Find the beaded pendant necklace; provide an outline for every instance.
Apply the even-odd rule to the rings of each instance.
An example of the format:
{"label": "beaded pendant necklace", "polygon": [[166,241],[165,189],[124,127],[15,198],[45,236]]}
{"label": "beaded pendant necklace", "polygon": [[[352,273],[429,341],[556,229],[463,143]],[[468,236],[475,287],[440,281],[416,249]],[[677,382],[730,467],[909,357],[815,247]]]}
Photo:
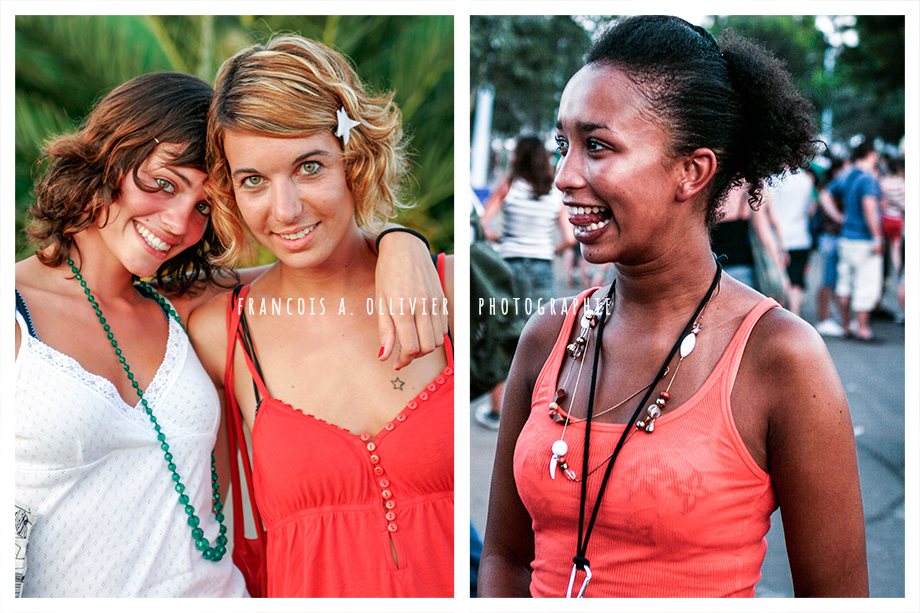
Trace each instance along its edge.
{"label": "beaded pendant necklace", "polygon": [[[576,551],[566,593],[566,598],[571,598],[578,570],[584,571],[584,578],[581,586],[577,593],[578,598],[582,598],[592,577],[590,563],[586,555],[589,540],[599,513],[601,502],[610,478],[614,464],[623,445],[635,430],[628,425],[635,422],[636,428],[651,433],[655,428],[647,428],[649,418],[654,422],[652,407],[657,408],[664,405],[650,405],[644,423],[636,423],[639,415],[655,388],[656,383],[664,377],[668,369],[668,364],[681,349],[681,361],[694,347],[700,317],[720,283],[722,266],[716,259],[716,273],[708,290],[685,327],[650,385],[632,416],[628,421],[612,453],[595,470],[606,463],[606,467],[587,526],[585,527],[587,504],[587,475],[594,471],[589,469],[589,455],[594,401],[597,384],[601,340],[606,319],[603,313],[599,314],[597,341],[595,345],[591,381],[588,400],[582,464],[582,474],[579,507],[579,516]],[[687,340],[687,336],[693,336],[692,342]],[[674,377],[678,373],[675,367]],[[612,297],[613,286],[610,291]]]}
{"label": "beaded pendant necklace", "polygon": [[[195,508],[191,505],[180,476],[176,471],[176,466],[165,435],[134,376],[115,339],[97,302],[72,259],[68,257],[67,262],[93,308],[121,365],[138,396],[146,414],[153,425],[162,451],[176,491],[179,496],[179,502],[184,508],[193,541],[204,559],[216,562],[221,560],[227,551],[226,547],[228,540],[226,536],[227,528],[223,523],[224,517],[213,449],[211,457],[212,508],[219,525],[219,534],[213,547],[204,535]],[[139,284],[147,295],[153,297],[159,304],[185,331],[185,327],[177,313],[162,296],[142,280]]]}

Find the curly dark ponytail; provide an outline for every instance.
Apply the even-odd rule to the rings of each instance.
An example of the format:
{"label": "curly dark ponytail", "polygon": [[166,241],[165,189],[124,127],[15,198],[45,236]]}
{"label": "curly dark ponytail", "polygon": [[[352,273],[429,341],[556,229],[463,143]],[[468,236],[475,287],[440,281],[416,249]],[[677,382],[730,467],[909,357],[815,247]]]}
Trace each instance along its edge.
{"label": "curly dark ponytail", "polygon": [[765,181],[787,169],[795,169],[806,165],[816,151],[815,127],[811,105],[797,90],[784,66],[767,49],[727,30],[718,42],[703,28],[672,16],[637,16],[620,20],[603,32],[586,55],[586,62],[610,65],[624,71],[638,87],[653,110],[670,129],[672,154],[683,155],[705,146],[716,154],[718,168],[711,182],[706,217],[709,226],[718,220],[720,204],[731,187],[745,181],[749,183],[750,203],[756,207]]}

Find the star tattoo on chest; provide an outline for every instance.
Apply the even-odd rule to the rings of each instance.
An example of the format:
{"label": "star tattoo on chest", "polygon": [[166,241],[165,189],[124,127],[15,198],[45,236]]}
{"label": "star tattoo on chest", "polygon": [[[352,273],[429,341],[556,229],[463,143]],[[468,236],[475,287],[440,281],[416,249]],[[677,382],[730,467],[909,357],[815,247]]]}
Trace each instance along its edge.
{"label": "star tattoo on chest", "polygon": [[393,385],[393,389],[396,390],[402,390],[405,382],[404,382],[397,377],[395,380],[390,380]]}

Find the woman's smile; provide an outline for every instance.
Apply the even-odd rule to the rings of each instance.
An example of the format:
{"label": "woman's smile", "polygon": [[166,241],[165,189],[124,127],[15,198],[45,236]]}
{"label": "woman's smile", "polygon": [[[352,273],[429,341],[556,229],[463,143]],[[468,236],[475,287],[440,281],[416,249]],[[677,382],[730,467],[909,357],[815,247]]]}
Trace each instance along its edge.
{"label": "woman's smile", "polygon": [[240,214],[255,238],[288,264],[300,268],[325,262],[338,251],[344,237],[359,234],[354,218],[354,200],[345,177],[344,158],[339,143],[330,132],[298,137],[282,138],[227,131],[224,137],[224,147],[231,173],[233,191]]}

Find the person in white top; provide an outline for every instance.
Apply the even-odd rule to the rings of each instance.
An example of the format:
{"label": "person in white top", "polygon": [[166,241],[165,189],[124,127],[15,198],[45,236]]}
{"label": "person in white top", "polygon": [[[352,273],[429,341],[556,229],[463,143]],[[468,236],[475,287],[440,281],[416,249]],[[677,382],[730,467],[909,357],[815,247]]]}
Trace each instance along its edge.
{"label": "person in white top", "polygon": [[[210,207],[204,187],[206,115],[213,88],[196,77],[175,73],[153,73],[132,79],[103,98],[76,132],[51,140],[45,151],[48,162],[37,183],[31,236],[38,244],[37,254],[16,264],[16,502],[35,518],[25,551],[22,597],[61,596],[241,597],[247,595],[243,577],[231,561],[223,513],[229,473],[226,443],[215,446],[221,421],[219,400],[181,325],[196,306],[217,293],[216,279],[234,276],[211,268],[205,259],[209,249],[221,249],[209,222]],[[416,238],[404,238],[389,246],[381,296],[394,295],[393,288],[430,288],[429,267],[427,250]],[[419,349],[415,319],[387,322],[384,360],[395,350],[394,326],[399,335],[400,357],[411,360]],[[154,277],[158,290],[135,280]]]}
{"label": "person in white top", "polygon": [[[515,308],[528,317],[552,297],[556,292],[553,265],[553,258],[576,244],[573,227],[568,220],[569,211],[562,205],[562,194],[552,186],[554,175],[548,152],[540,139],[534,136],[524,136],[518,139],[511,162],[511,171],[496,187],[485,203],[481,222],[488,240],[499,243],[499,252],[513,272],[514,293],[521,300]],[[491,391],[491,407],[481,407],[476,415],[477,423],[489,429],[498,429],[503,385],[499,384]],[[502,234],[498,235],[490,229],[490,223],[500,212],[502,217]],[[556,240],[557,229],[561,239]]]}
{"label": "person in white top", "polygon": [[773,190],[773,207],[777,218],[781,243],[788,253],[786,268],[790,283],[787,308],[796,315],[800,317],[805,287],[805,272],[812,243],[809,227],[809,220],[816,207],[816,202],[813,177],[806,170],[800,169],[794,172],[787,172],[782,175]]}

